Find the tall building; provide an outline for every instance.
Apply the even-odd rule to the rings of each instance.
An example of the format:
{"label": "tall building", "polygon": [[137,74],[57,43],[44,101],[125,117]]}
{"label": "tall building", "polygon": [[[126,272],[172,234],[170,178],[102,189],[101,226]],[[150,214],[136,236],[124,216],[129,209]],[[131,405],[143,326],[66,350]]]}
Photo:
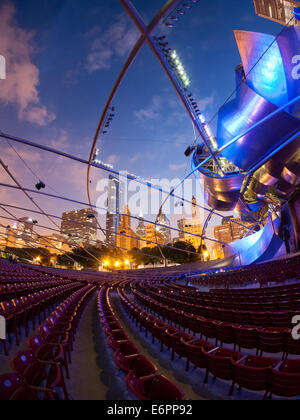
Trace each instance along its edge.
{"label": "tall building", "polygon": [[178,223],[178,229],[180,230],[179,235],[179,240],[181,241],[188,242],[193,245],[197,252],[201,245],[205,245],[205,241],[201,241],[201,236],[203,232],[202,222],[200,216],[200,210],[197,205],[197,201],[195,196],[192,197],[191,212],[191,218],[185,218],[178,220],[177,225]]}
{"label": "tall building", "polygon": [[116,242],[117,246],[125,250],[130,250],[134,248],[139,248],[140,244],[139,245],[140,239],[137,235],[131,228],[131,213],[128,206],[124,206],[121,211],[121,216],[119,228]]}
{"label": "tall building", "polygon": [[281,24],[285,25],[289,24],[290,25],[300,25],[300,22],[293,18],[293,11],[295,7],[300,7],[300,2],[291,0],[254,0],[255,11],[258,16],[263,17]]}
{"label": "tall building", "polygon": [[[170,219],[163,213],[161,213],[157,220],[157,226],[156,228],[158,232],[162,235],[163,241],[162,243],[166,245],[171,243],[171,236],[170,223]],[[164,226],[159,226],[162,225]]]}
{"label": "tall building", "polygon": [[238,223],[233,223],[227,219],[223,219],[221,225],[215,226],[214,231],[214,237],[221,242],[226,243],[230,243],[243,238],[253,225],[254,224],[243,222],[240,217],[236,218],[232,216],[229,218]]}
{"label": "tall building", "polygon": [[145,237],[143,242],[142,240],[142,248],[146,247],[150,248],[154,248],[157,246],[156,243],[163,244],[164,238],[162,234],[156,230],[155,229],[155,225],[153,224],[149,224],[147,225],[146,226],[146,233]]}
{"label": "tall building", "polygon": [[12,238],[15,234],[15,243],[17,247],[36,246],[37,246],[36,242],[35,244],[36,236],[33,231],[34,224],[32,219],[27,217],[26,217],[18,219],[16,230],[17,231],[11,231]]}
{"label": "tall building", "polygon": [[6,231],[6,246],[9,247],[14,247],[16,246],[17,234],[17,224],[15,224],[11,227],[12,226],[7,226]]}
{"label": "tall building", "polygon": [[199,221],[200,217],[200,209],[197,205],[197,201],[195,196],[193,196],[192,199],[191,209],[192,213],[192,219],[198,219]]}
{"label": "tall building", "polygon": [[144,238],[146,234],[146,231],[145,222],[142,215],[141,214],[139,220],[138,225],[136,230],[136,234],[141,238]]}
{"label": "tall building", "polygon": [[182,231],[184,231],[184,227],[185,221],[187,219],[181,219],[177,221],[178,229],[181,231],[178,233],[179,235],[178,240],[180,241],[184,241],[184,233]]}
{"label": "tall building", "polygon": [[119,179],[113,175],[109,175],[108,190],[107,210],[106,221],[106,243],[111,246],[116,245],[117,238],[117,234],[119,230],[120,219],[121,197],[121,184]]}
{"label": "tall building", "polygon": [[62,217],[61,230],[61,234],[68,238],[69,242],[75,245],[79,245],[82,243],[87,243],[91,242],[91,245],[95,245],[95,242],[97,238],[97,215],[96,211],[91,208],[86,208],[88,209],[84,209],[73,211],[63,213]]}
{"label": "tall building", "polygon": [[[201,244],[201,236],[203,232],[201,220],[199,219],[183,219],[179,221],[178,222],[178,228],[184,231],[184,234],[183,232],[178,235],[180,239],[193,245],[197,252]],[[206,245],[204,241],[202,241],[202,245]],[[194,235],[198,235],[199,236],[194,236]]]}

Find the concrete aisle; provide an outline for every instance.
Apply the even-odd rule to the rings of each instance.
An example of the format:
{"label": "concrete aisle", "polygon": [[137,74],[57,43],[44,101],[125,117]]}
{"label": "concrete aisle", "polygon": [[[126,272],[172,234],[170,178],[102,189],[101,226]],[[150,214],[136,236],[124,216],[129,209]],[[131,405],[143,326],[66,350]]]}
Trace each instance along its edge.
{"label": "concrete aisle", "polygon": [[115,365],[113,361],[113,352],[106,343],[106,337],[101,328],[97,311],[96,292],[86,307],[82,316],[77,333],[72,356],[72,363],[70,366],[70,373],[71,379],[67,381],[67,386],[71,399],[76,400],[127,400],[132,398],[127,389],[125,381],[125,376]]}

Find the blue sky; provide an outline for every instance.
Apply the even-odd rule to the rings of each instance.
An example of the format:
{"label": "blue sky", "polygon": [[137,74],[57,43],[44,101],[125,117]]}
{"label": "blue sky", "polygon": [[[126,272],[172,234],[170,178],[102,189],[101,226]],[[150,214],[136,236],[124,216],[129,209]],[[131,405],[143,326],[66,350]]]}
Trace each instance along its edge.
{"label": "blue sky", "polygon": [[[7,81],[0,80],[0,130],[24,137],[87,158],[100,114],[112,86],[138,35],[137,30],[117,0],[0,0],[0,54],[7,57]],[[187,163],[183,150],[193,141],[193,131],[191,123],[165,75],[149,48],[145,46],[132,66],[115,100],[116,116],[108,134],[99,140],[102,161],[112,162],[116,170],[127,170],[143,177],[171,178],[184,176]],[[252,0],[202,0],[182,16],[174,29],[159,27],[158,34],[166,34],[171,47],[176,49],[192,81],[191,90],[196,96],[205,115],[209,118],[217,111],[235,87],[234,69],[240,60],[233,34],[234,29],[248,30],[276,34],[282,28],[278,25],[256,16]],[[85,180],[86,168],[17,145],[18,150],[42,180],[64,195],[86,201]],[[2,159],[18,177],[24,186],[32,187],[36,180],[15,155],[5,142],[0,141]],[[136,0],[134,4],[148,23],[163,4],[162,0]],[[48,211],[59,215],[63,212],[77,207],[50,199],[38,198],[38,202]],[[8,192],[1,188],[1,201],[31,206],[22,195]],[[97,198],[95,184],[99,177],[108,176],[94,171],[92,175],[93,200]],[[0,180],[8,181],[7,176],[1,171]]]}

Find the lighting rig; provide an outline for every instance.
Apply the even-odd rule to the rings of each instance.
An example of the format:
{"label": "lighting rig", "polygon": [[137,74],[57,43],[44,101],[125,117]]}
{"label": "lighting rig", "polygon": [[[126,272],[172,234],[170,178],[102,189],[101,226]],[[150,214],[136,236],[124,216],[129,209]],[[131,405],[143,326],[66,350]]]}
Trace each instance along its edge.
{"label": "lighting rig", "polygon": [[[209,126],[206,122],[205,116],[201,113],[197,100],[195,99],[195,95],[192,94],[188,88],[191,84],[191,81],[176,50],[171,49],[167,40],[166,36],[161,36],[159,37],[154,37],[154,39],[157,43],[163,54],[169,67],[175,75],[189,106],[191,112],[196,120],[200,120],[201,125],[203,130],[206,134],[207,138],[210,143],[212,150],[217,150],[217,145],[216,140],[211,131]],[[188,158],[196,147],[191,146],[186,150],[185,154]]]}
{"label": "lighting rig", "polygon": [[168,17],[165,22],[165,26],[169,28],[173,28],[176,26],[176,22],[178,22],[181,16],[184,16],[186,11],[192,9],[194,3],[199,3],[200,0],[191,0],[189,1],[183,1],[180,6],[175,9]]}

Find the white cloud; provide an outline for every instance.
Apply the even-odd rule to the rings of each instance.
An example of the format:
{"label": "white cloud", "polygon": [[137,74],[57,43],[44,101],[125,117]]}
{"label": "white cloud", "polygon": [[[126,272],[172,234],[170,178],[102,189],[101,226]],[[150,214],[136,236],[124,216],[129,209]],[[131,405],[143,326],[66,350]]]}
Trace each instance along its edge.
{"label": "white cloud", "polygon": [[92,41],[86,63],[87,70],[91,73],[98,70],[109,70],[111,66],[114,57],[125,57],[133,47],[138,39],[139,33],[137,29],[133,25],[126,15],[122,14],[117,17],[115,21],[104,33],[98,25],[84,35],[84,38]]}
{"label": "white cloud", "polygon": [[139,119],[140,120],[153,120],[158,118],[162,109],[162,97],[161,97],[157,95],[152,98],[152,102],[148,108],[144,108],[134,112],[135,117]]}
{"label": "white cloud", "polygon": [[170,170],[174,171],[178,171],[182,169],[185,169],[187,166],[187,164],[185,163],[181,164],[177,164],[179,165],[174,164],[170,164],[169,167]]}
{"label": "white cloud", "polygon": [[34,49],[32,41],[33,33],[18,26],[15,16],[16,12],[12,2],[5,2],[0,7],[0,54],[5,57],[7,65],[6,80],[1,81],[0,96],[0,101],[6,104],[11,104],[17,107],[18,115],[19,119],[42,126],[49,124],[55,119],[55,115],[49,112],[45,106],[41,105],[38,89],[39,83],[39,69],[32,63],[31,59]]}

